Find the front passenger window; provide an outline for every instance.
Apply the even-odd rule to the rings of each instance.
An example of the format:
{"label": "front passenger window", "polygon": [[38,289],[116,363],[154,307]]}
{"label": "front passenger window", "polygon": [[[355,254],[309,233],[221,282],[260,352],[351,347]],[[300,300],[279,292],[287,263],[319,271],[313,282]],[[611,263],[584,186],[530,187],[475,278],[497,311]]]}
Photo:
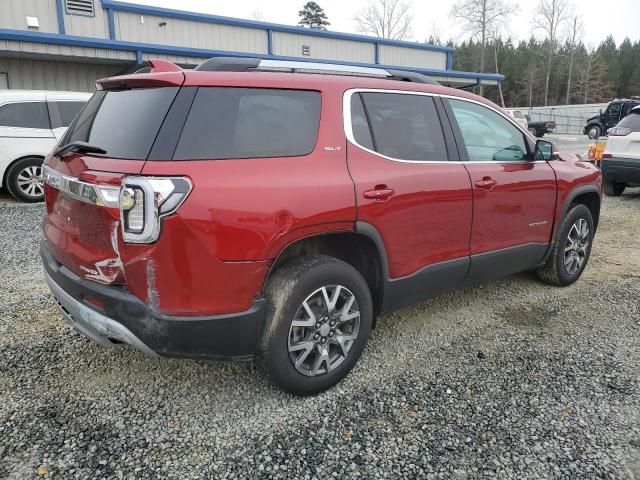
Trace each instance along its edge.
{"label": "front passenger window", "polygon": [[528,149],[524,134],[514,125],[498,113],[482,105],[465,101],[450,99],[449,101],[463,138],[470,161],[522,161],[528,156]]}

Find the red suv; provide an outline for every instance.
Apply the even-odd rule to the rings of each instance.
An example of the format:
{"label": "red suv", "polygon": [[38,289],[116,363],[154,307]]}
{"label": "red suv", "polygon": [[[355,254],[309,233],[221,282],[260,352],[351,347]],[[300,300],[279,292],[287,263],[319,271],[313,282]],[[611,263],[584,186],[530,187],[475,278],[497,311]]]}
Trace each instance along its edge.
{"label": "red suv", "polygon": [[565,286],[577,280],[587,264],[598,221],[601,197],[601,176],[593,165],[560,156],[549,142],[535,140],[496,105],[476,95],[435,84],[419,74],[378,69],[293,62],[213,59],[190,71],[156,60],[149,72],[105,79],[45,164],[46,214],[41,248],[46,278],[65,318],[81,333],[104,346],[127,343],[150,355],[204,358],[259,358],[273,381],[287,391],[305,395],[327,389],[344,377],[361,355],[376,316],[473,283],[535,268],[546,283]]}

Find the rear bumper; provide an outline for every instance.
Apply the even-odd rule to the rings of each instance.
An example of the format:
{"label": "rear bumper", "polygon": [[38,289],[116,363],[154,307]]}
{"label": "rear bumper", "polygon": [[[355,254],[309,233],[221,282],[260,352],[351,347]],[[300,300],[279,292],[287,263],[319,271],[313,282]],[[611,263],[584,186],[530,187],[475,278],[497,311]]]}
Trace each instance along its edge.
{"label": "rear bumper", "polygon": [[640,185],[640,159],[637,160],[614,157],[609,159],[603,159],[601,162],[601,169],[604,182],[617,182],[634,185]]}
{"label": "rear bumper", "polygon": [[122,343],[128,344],[149,355],[177,357],[247,359],[255,356],[263,324],[266,304],[265,299],[256,299],[249,310],[239,313],[201,317],[184,317],[168,316],[154,312],[145,304],[123,287],[102,285],[82,279],[55,260],[43,242],[40,248],[47,282],[63,316],[77,331],[103,346],[109,347]]}

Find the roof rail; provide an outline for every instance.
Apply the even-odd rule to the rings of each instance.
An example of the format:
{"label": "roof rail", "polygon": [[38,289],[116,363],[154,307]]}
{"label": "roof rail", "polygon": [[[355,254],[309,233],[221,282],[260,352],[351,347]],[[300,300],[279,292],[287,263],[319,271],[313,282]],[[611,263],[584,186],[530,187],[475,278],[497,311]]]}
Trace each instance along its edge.
{"label": "roof rail", "polygon": [[198,71],[217,71],[236,72],[259,71],[271,71],[297,73],[308,73],[342,75],[371,77],[438,85],[439,83],[432,79],[419,73],[409,71],[371,67],[303,61],[276,60],[253,58],[219,57],[214,57],[202,63],[194,69]]}

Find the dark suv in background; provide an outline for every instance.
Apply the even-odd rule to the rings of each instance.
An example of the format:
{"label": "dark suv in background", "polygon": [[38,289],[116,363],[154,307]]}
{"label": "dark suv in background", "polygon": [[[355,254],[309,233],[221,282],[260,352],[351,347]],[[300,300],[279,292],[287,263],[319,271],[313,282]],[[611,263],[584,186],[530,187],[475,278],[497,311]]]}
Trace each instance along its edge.
{"label": "dark suv in background", "polygon": [[190,72],[164,61],[153,61],[151,72],[106,79],[67,132],[58,149],[45,160],[46,213],[41,247],[45,276],[63,314],[75,329],[102,345],[129,344],[150,355],[208,358],[258,358],[273,381],[287,391],[305,395],[330,388],[350,371],[362,353],[376,316],[481,281],[535,268],[545,283],[562,286],[576,282],[587,264],[599,218],[601,176],[597,167],[559,154],[551,143],[534,139],[498,106],[469,92],[442,87],[422,75],[380,69],[252,59],[238,60],[212,59]]}
{"label": "dark suv in background", "polygon": [[599,114],[588,119],[583,129],[583,133],[591,139],[596,139],[602,136],[606,136],[609,128],[613,127],[618,124],[621,119],[627,116],[632,109],[640,104],[640,100],[636,98],[630,99],[617,99],[609,103],[603,113],[602,109]]}

